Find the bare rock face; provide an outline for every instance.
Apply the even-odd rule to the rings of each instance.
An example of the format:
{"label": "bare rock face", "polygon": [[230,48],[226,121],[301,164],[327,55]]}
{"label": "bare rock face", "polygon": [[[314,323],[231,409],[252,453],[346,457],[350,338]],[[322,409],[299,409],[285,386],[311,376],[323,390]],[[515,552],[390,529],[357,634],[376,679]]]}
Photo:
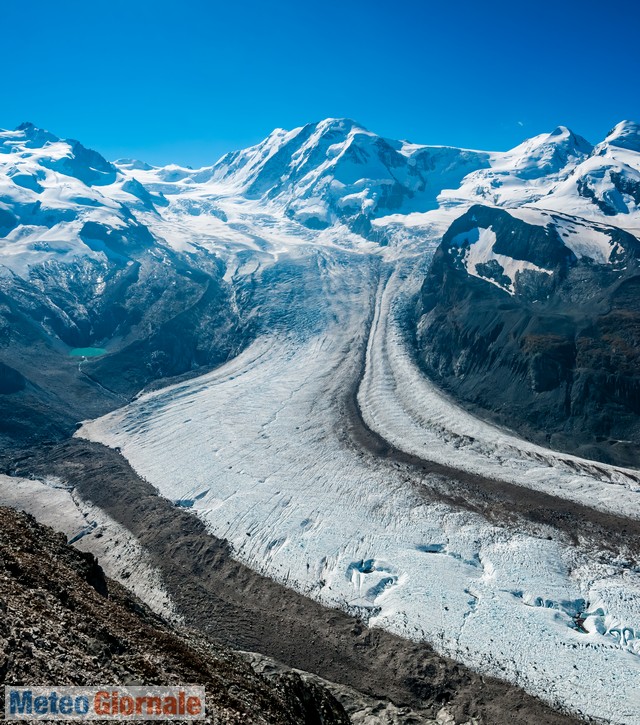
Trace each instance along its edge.
{"label": "bare rock face", "polygon": [[[224,269],[216,258],[201,260],[197,265],[180,255],[168,253],[162,258],[154,252],[144,251],[125,260],[108,264],[86,259],[63,265],[50,264],[35,270],[29,283],[16,277],[0,277],[0,441],[9,446],[26,445],[45,440],[59,440],[73,433],[77,420],[101,414],[120,405],[151,382],[195,371],[199,368],[219,364],[242,345],[241,333],[236,333],[237,320],[229,305],[229,289],[223,280]],[[96,357],[71,356],[70,349],[100,352]],[[95,291],[98,284],[102,286],[99,296]]]}
{"label": "bare rock face", "polygon": [[[120,585],[106,578],[94,557],[66,545],[64,536],[36,523],[32,517],[7,508],[0,508],[0,678],[3,684],[26,685],[156,684],[160,685],[201,684],[207,691],[207,722],[229,724],[254,723],[280,725],[347,725],[350,721],[343,708],[329,692],[315,683],[308,683],[295,673],[285,673],[269,681],[259,675],[239,656],[219,646],[202,634],[175,627],[156,615]],[[0,688],[0,709],[4,706],[4,688]]]}
{"label": "bare rock face", "polygon": [[442,240],[423,285],[418,307],[416,340],[419,358],[427,374],[474,410],[512,428],[535,441],[581,455],[623,465],[640,465],[640,247],[638,240],[622,230],[601,226],[596,229],[603,259],[597,261],[579,252],[595,232],[565,217],[546,214],[542,224],[529,224],[506,210],[477,206],[455,221]]}

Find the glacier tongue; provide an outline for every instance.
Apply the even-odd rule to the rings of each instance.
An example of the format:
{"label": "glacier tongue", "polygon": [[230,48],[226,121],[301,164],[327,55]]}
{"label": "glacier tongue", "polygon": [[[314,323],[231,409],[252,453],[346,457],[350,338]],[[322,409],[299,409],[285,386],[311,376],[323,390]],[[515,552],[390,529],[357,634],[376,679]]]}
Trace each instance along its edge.
{"label": "glacier tongue", "polygon": [[389,277],[376,256],[319,249],[297,260],[306,280],[301,288],[292,288],[285,279],[259,280],[260,268],[250,272],[248,282],[263,290],[259,302],[270,315],[291,305],[305,308],[294,328],[283,319],[238,357],[202,377],[142,396],[130,405],[83,426],[78,435],[119,448],[137,471],[173,501],[188,502],[216,535],[229,539],[238,560],[324,603],[364,617],[369,623],[430,644],[484,672],[505,678],[551,702],[616,724],[639,721],[640,707],[636,686],[640,668],[640,578],[621,561],[604,563],[598,552],[489,522],[480,515],[445,504],[434,497],[431,474],[417,477],[398,463],[374,457],[357,447],[348,433],[346,391],[353,391],[365,365],[359,400],[364,419],[393,443],[431,458],[553,492],[559,496],[588,498],[590,505],[638,517],[637,494],[625,472],[573,467],[567,456],[547,455],[540,460],[539,450],[474,419],[474,441],[461,441],[457,432],[470,424],[456,407],[421,384],[404,349],[388,299],[412,291],[409,267]]}

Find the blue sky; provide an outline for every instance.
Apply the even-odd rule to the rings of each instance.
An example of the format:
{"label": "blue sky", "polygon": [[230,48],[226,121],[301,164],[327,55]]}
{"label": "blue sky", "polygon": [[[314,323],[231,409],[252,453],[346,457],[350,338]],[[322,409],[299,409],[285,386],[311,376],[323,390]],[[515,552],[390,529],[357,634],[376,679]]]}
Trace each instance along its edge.
{"label": "blue sky", "polygon": [[255,143],[276,127],[290,128],[330,116],[355,118],[370,129],[388,137],[489,149],[505,149],[532,135],[565,124],[595,142],[623,117],[640,121],[640,55],[638,48],[640,5],[636,0],[528,2],[478,1],[419,2],[415,0],[351,2],[256,1],[176,0],[38,0],[2,4],[3,43],[0,49],[5,89],[0,98],[0,127],[12,127],[27,119],[62,136],[77,138],[111,158],[134,156],[156,163],[178,162],[199,165],[211,163],[225,151]]}

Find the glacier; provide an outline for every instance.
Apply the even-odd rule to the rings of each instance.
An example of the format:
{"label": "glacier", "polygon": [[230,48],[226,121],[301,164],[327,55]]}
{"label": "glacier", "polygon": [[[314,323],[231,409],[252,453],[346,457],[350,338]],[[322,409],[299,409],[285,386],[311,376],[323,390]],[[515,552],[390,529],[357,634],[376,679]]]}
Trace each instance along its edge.
{"label": "glacier", "polygon": [[[596,548],[494,522],[438,500],[429,472],[418,478],[401,465],[366,453],[353,440],[346,425],[348,396],[356,393],[365,423],[402,449],[467,469],[638,518],[638,482],[634,473],[546,451],[470,416],[432,389],[404,352],[400,315],[393,312],[412,291],[414,262],[388,264],[379,254],[315,248],[299,259],[307,277],[305,295],[295,299],[306,323],[266,332],[238,357],[199,378],[140,396],[135,402],[102,418],[85,423],[77,435],[118,448],[136,470],[170,500],[188,500],[213,533],[231,543],[235,557],[251,567],[327,605],[340,608],[405,637],[428,641],[441,653],[455,657],[481,671],[510,680],[555,705],[608,722],[625,723],[640,720],[640,700],[634,687],[640,670],[640,578],[621,553],[613,559]],[[278,284],[264,291],[265,304],[278,308]],[[317,324],[319,300],[322,322]]]}

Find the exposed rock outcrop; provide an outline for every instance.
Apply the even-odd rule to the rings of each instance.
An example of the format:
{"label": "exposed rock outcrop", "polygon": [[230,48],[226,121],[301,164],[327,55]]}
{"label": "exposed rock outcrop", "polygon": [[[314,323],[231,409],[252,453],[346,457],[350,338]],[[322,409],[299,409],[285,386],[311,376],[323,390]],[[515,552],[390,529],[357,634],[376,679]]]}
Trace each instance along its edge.
{"label": "exposed rock outcrop", "polygon": [[[542,214],[542,224],[526,222],[503,209],[475,206],[453,223],[440,244],[422,289],[418,307],[417,338],[418,356],[426,372],[452,394],[478,411],[530,438],[552,447],[623,465],[640,466],[638,443],[640,436],[640,242],[622,230],[598,226],[597,233],[562,215]],[[594,238],[600,246],[594,252]]]}

